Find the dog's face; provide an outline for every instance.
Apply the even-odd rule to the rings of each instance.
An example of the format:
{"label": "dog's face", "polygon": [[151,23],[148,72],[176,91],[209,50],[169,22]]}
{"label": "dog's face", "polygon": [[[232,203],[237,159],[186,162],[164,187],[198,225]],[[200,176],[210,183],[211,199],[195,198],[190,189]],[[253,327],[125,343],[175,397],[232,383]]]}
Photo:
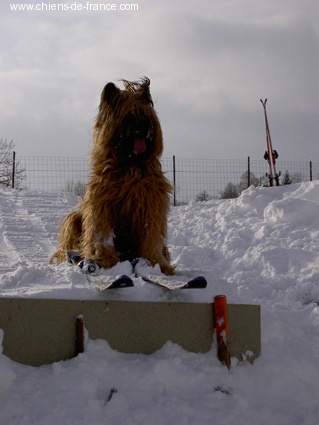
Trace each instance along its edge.
{"label": "dog's face", "polygon": [[117,140],[114,140],[114,148],[121,150],[121,155],[129,158],[139,160],[149,158],[154,152],[156,141],[156,124],[152,118],[152,115],[147,115],[146,113],[148,108],[139,108],[139,105],[135,105],[133,104],[128,113],[123,116],[123,119],[118,128]]}
{"label": "dog's face", "polygon": [[95,130],[98,134],[99,143],[102,143],[104,149],[111,149],[112,153],[119,162],[144,163],[154,156],[159,157],[162,153],[163,147],[161,127],[155,111],[149,89],[149,80],[144,78],[141,83],[130,82],[124,81],[125,90],[121,90],[112,83],[108,83],[104,88],[101,95],[101,100],[99,112],[95,126]]}

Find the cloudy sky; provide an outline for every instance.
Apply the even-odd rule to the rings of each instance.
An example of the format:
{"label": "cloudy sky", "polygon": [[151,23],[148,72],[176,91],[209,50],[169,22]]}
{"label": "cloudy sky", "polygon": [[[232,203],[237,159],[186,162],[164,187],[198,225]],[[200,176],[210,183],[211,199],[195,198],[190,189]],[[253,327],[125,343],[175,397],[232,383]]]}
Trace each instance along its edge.
{"label": "cloudy sky", "polygon": [[[260,99],[268,98],[267,108],[272,140],[282,160],[295,161],[312,160],[319,163],[319,59],[318,0],[132,0],[139,8],[134,11],[49,11],[11,11],[10,0],[4,0],[0,6],[0,136],[15,141],[18,155],[43,156],[86,156],[91,148],[91,133],[101,91],[106,82],[122,78],[135,80],[144,75],[151,79],[151,91],[163,129],[165,146],[164,157],[175,155],[182,158],[244,159],[249,156],[254,159],[262,159],[266,146],[264,117]],[[60,0],[44,1],[47,4],[74,4],[75,1]],[[87,4],[87,0],[78,0],[78,4]],[[98,4],[100,0],[91,0],[90,3]],[[118,7],[123,2],[113,0]]]}

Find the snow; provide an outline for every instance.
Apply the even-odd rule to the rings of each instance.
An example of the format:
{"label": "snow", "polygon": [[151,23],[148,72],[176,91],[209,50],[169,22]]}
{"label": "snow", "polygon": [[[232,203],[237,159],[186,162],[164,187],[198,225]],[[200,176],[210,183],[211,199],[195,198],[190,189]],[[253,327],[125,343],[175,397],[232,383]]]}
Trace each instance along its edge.
{"label": "snow", "polygon": [[[141,425],[151,423],[155,425],[231,425],[317,425],[319,421],[319,181],[306,183],[270,188],[248,188],[239,198],[231,200],[214,200],[172,208],[169,219],[169,245],[178,276],[204,274],[209,282],[206,290],[166,292],[147,283],[138,282],[134,288],[98,293],[81,273],[65,265],[53,266],[47,263],[55,248],[60,218],[77,204],[78,200],[72,194],[29,192],[0,189],[0,289],[2,297],[26,297],[49,298],[211,302],[215,295],[226,294],[229,303],[262,305],[262,355],[252,364],[233,360],[230,371],[217,360],[215,341],[207,354],[186,353],[179,345],[168,342],[154,355],[126,354],[113,351],[105,341],[88,339],[85,352],[74,359],[37,367],[18,364],[0,353],[0,425],[55,425],[59,423],[71,425]],[[129,264],[123,263],[108,271],[112,275],[130,273]],[[0,349],[3,334],[0,330]]]}

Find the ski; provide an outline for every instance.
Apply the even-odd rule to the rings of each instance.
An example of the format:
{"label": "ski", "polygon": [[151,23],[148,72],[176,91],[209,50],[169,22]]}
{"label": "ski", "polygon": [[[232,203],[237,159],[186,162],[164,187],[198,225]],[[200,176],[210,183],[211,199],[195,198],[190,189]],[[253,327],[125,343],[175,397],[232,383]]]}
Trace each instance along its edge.
{"label": "ski", "polygon": [[[206,279],[202,276],[198,276],[186,282],[179,281],[166,279],[165,277],[159,276],[149,276],[141,275],[135,272],[135,278],[139,278],[146,282],[168,290],[195,289],[201,289],[206,288],[207,284]],[[92,275],[88,274],[90,275],[86,275],[88,280],[94,285],[94,287],[100,291],[103,291],[113,289],[126,288],[133,287],[134,283],[132,278],[126,275],[122,275],[114,279],[114,277],[106,275]]]}
{"label": "ski", "polygon": [[[70,265],[77,265],[88,280],[96,289],[103,291],[111,289],[115,289],[133,287],[134,285],[133,279],[127,275],[123,275],[116,277],[101,273],[99,266],[94,261],[89,259],[81,260],[78,251],[66,251],[67,261]],[[153,284],[168,290],[193,289],[203,289],[207,287],[207,282],[204,276],[197,276],[187,281],[182,281],[164,276],[159,276],[147,273],[152,268],[147,260],[141,258],[137,258],[131,262],[132,272],[136,278],[140,278],[145,282]]]}
{"label": "ski", "polygon": [[278,153],[277,151],[273,149],[268,120],[266,108],[267,99],[264,100],[264,102],[261,98],[260,100],[263,106],[266,128],[267,151],[265,152],[264,159],[268,161],[269,169],[269,183],[271,188],[274,184],[274,180],[277,186],[279,186],[279,179],[280,173],[279,171],[279,175],[276,170],[276,160],[278,157]]}
{"label": "ski", "polygon": [[150,273],[153,269],[149,261],[143,258],[137,258],[131,262],[132,266],[133,272],[136,278],[139,278],[146,282],[168,290],[191,289],[199,289],[206,288],[207,284],[206,279],[202,276],[197,276],[187,281],[183,281],[177,280],[173,277],[160,276]]}
{"label": "ski", "polygon": [[206,288],[207,284],[206,279],[202,276],[198,276],[186,282],[168,279],[164,277],[160,276],[154,276],[150,275],[146,276],[135,273],[135,276],[142,279],[144,281],[165,289],[170,290],[193,289],[202,289]]}
{"label": "ski", "polygon": [[121,275],[116,277],[105,274],[99,272],[100,268],[94,261],[89,259],[81,260],[79,251],[67,251],[66,254],[67,263],[71,265],[76,265],[86,277],[89,282],[97,289],[100,291],[103,291],[111,289],[116,289],[132,287],[134,286],[133,280],[129,276],[125,275]]}
{"label": "ski", "polygon": [[105,291],[105,290],[125,288],[133,287],[134,285],[133,281],[130,277],[126,275],[122,275],[118,277],[111,276],[100,274],[102,275],[87,275],[87,278],[91,284],[93,284],[94,287],[100,291]]}

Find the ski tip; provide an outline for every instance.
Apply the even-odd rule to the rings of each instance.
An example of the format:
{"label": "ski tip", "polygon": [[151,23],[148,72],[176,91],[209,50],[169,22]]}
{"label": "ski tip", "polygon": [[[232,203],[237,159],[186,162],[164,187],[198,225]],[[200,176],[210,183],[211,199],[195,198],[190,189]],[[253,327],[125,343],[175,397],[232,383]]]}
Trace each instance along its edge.
{"label": "ski tip", "polygon": [[126,275],[122,275],[114,281],[112,285],[112,287],[130,287],[134,286],[133,280],[128,276]]}
{"label": "ski tip", "polygon": [[187,287],[190,288],[206,288],[207,286],[207,281],[204,276],[197,276],[188,282]]}

